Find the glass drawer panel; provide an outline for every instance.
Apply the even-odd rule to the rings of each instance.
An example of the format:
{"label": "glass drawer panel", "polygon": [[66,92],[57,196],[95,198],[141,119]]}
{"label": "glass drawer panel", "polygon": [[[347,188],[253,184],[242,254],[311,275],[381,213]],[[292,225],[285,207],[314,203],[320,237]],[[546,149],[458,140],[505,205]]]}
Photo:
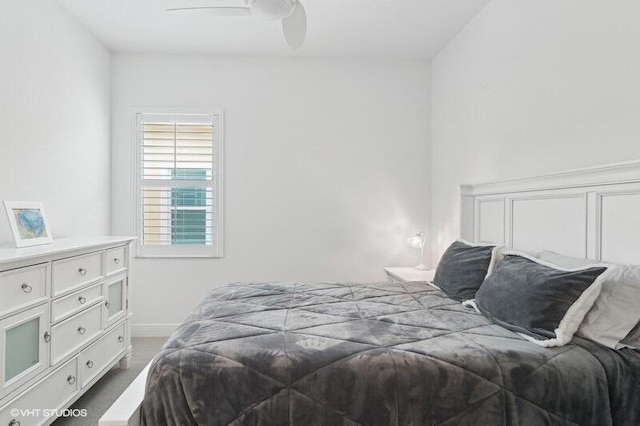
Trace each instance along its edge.
{"label": "glass drawer panel", "polygon": [[120,281],[109,286],[109,310],[109,319],[123,310],[122,299],[123,301],[123,285],[124,281]]}
{"label": "glass drawer panel", "polygon": [[5,381],[10,380],[31,367],[39,363],[40,340],[39,340],[40,318],[35,318],[6,331],[6,346]]}

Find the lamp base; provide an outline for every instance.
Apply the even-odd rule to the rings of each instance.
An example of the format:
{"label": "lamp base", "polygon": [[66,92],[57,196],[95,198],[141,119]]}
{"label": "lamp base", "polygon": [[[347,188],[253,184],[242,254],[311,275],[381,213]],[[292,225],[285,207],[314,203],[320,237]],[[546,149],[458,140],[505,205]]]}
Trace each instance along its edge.
{"label": "lamp base", "polygon": [[426,271],[431,269],[430,267],[423,263],[420,264],[414,267],[414,269]]}

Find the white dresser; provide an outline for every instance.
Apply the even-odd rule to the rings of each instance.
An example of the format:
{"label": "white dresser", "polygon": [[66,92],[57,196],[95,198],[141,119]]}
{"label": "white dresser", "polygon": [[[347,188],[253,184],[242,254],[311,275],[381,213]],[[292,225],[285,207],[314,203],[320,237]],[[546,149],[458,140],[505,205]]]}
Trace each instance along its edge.
{"label": "white dresser", "polygon": [[112,367],[119,362],[121,368],[128,368],[131,356],[128,299],[128,271],[131,237],[88,237],[61,239],[52,244],[26,248],[0,247],[0,425],[20,426],[50,424],[61,410],[67,408]]}

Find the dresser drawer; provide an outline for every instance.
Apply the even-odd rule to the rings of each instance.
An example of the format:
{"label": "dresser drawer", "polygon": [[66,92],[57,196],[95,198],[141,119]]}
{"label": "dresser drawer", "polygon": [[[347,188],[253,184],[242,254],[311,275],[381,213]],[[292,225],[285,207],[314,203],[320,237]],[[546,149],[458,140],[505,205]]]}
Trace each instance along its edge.
{"label": "dresser drawer", "polygon": [[124,270],[127,268],[126,255],[126,251],[124,246],[111,249],[106,251],[105,256],[105,261],[106,275],[110,275]]}
{"label": "dresser drawer", "polygon": [[79,291],[55,300],[52,303],[52,322],[56,322],[65,318],[95,303],[103,298],[103,287],[102,283],[101,283],[85,288]]}
{"label": "dresser drawer", "polygon": [[53,295],[56,296],[102,278],[102,253],[98,252],[85,255],[52,262],[52,283]]}
{"label": "dresser drawer", "polygon": [[48,304],[44,303],[15,315],[9,316],[0,321],[0,398],[18,388],[47,369],[49,365],[49,321],[50,313]]}
{"label": "dresser drawer", "polygon": [[99,304],[51,327],[51,363],[53,365],[78,349],[100,333],[101,329],[103,305]]}
{"label": "dresser drawer", "polygon": [[103,337],[82,352],[80,358],[81,385],[84,387],[122,353],[125,349],[125,324],[122,323],[109,332]]}
{"label": "dresser drawer", "polygon": [[121,275],[110,278],[105,282],[105,305],[106,309],[105,320],[105,329],[121,319],[126,315],[127,291],[127,275]]}
{"label": "dresser drawer", "polygon": [[77,369],[77,358],[74,358],[55,371],[49,376],[29,389],[14,400],[5,405],[0,411],[0,425],[18,425],[22,426],[41,425],[49,421],[52,417],[44,417],[44,409],[56,410],[61,408],[75,396],[79,389]]}
{"label": "dresser drawer", "polygon": [[47,275],[47,264],[39,265],[12,270],[0,273],[0,315],[16,309],[25,307],[46,299],[47,297],[46,279]]}

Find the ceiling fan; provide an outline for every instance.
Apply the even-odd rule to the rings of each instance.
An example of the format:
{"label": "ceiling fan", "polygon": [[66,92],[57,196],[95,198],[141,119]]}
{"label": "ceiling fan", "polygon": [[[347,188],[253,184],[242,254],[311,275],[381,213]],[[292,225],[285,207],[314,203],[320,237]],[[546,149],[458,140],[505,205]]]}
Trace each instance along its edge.
{"label": "ceiling fan", "polygon": [[[220,16],[254,16],[261,19],[268,20],[281,20],[284,35],[287,42],[292,50],[298,50],[303,44],[306,36],[307,22],[306,13],[302,4],[297,0],[238,0],[239,6],[209,6],[185,7],[169,8],[165,10],[170,13],[191,13],[203,15]],[[224,4],[230,4],[226,0]],[[214,2],[217,0],[210,0]]]}

